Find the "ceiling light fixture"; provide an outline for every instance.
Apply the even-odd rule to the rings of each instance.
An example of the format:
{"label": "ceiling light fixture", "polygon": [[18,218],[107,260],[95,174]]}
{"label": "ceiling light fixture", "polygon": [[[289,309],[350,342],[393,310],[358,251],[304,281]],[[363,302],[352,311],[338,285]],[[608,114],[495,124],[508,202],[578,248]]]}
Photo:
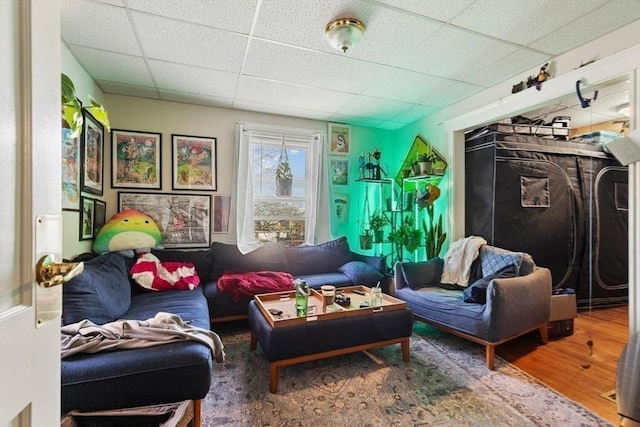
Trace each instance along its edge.
{"label": "ceiling light fixture", "polygon": [[624,103],[615,108],[617,112],[625,116],[629,116],[630,110],[630,104],[628,103]]}
{"label": "ceiling light fixture", "polygon": [[325,35],[329,43],[332,47],[345,53],[349,49],[356,45],[364,34],[365,27],[363,23],[354,18],[339,18],[329,23],[325,28]]}

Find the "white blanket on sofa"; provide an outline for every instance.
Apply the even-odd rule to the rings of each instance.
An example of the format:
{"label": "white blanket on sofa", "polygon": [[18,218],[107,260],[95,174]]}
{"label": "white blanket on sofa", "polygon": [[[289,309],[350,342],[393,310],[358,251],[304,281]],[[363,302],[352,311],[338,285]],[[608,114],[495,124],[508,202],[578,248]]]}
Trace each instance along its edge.
{"label": "white blanket on sofa", "polygon": [[456,284],[464,287],[468,286],[471,266],[473,262],[478,256],[480,247],[488,243],[484,238],[476,236],[470,236],[459,239],[451,244],[447,252],[444,257],[444,262],[443,271],[441,277],[441,283],[448,284]]}
{"label": "white blanket on sofa", "polygon": [[61,327],[61,357],[64,358],[80,352],[91,353],[96,353],[104,350],[141,348],[164,344],[182,340],[191,340],[201,342],[210,348],[215,359],[220,363],[225,361],[224,347],[220,338],[217,334],[209,330],[192,326],[186,323],[177,315],[160,311],[154,318],[143,320],[124,320],[98,325],[87,319]]}

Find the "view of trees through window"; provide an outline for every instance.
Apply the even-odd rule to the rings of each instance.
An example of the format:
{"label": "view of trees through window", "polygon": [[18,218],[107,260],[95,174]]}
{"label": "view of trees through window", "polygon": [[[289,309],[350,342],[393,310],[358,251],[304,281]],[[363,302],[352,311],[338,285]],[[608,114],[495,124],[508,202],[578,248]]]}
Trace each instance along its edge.
{"label": "view of trees through window", "polygon": [[[253,193],[255,238],[261,241],[278,241],[290,246],[302,245],[305,241],[305,233],[308,216],[308,196],[309,192],[307,175],[309,168],[309,143],[305,141],[299,141],[286,139],[284,149],[281,139],[260,137],[253,137],[251,146],[253,159]],[[281,164],[288,160],[288,165]]]}

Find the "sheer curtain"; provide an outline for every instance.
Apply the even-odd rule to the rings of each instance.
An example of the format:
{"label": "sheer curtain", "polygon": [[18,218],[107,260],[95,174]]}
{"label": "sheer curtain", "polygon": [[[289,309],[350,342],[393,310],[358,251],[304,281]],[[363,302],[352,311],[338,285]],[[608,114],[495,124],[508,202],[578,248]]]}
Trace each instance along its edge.
{"label": "sheer curtain", "polygon": [[230,226],[230,235],[235,235],[238,248],[243,253],[248,253],[260,247],[263,243],[255,239],[254,226],[253,189],[251,139],[258,135],[282,138],[287,136],[308,139],[310,144],[310,177],[311,197],[309,197],[309,216],[305,232],[305,244],[312,244],[328,240],[333,234],[330,229],[330,194],[326,148],[326,133],[310,130],[241,122],[236,124],[236,141],[234,157],[233,188],[231,200],[231,217],[236,219]]}

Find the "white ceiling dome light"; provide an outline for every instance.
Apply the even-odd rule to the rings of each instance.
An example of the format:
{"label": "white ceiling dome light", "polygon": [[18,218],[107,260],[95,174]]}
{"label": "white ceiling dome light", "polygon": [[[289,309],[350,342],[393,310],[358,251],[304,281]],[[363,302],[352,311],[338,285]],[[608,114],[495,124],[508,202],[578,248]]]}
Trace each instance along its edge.
{"label": "white ceiling dome light", "polygon": [[325,31],[325,35],[329,43],[332,47],[345,53],[349,49],[356,45],[364,34],[365,27],[363,23],[354,18],[339,18],[327,24]]}

